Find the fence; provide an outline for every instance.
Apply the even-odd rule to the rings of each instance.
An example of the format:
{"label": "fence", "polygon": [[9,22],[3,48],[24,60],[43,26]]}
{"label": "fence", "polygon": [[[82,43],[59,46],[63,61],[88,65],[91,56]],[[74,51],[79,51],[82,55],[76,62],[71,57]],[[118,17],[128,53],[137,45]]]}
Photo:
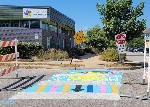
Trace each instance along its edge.
{"label": "fence", "polygon": [[17,45],[18,41],[16,38],[15,40],[7,41],[0,41],[0,48],[6,48],[4,47],[14,46],[15,48],[15,53],[8,54],[4,55],[0,55],[0,62],[2,62],[13,61],[15,58],[15,65],[11,67],[6,68],[0,71],[0,78],[7,75],[7,74],[11,74],[9,73],[16,71],[16,78],[18,78],[18,70],[17,70],[19,67],[18,63],[17,58],[19,55],[19,53],[17,51]]}

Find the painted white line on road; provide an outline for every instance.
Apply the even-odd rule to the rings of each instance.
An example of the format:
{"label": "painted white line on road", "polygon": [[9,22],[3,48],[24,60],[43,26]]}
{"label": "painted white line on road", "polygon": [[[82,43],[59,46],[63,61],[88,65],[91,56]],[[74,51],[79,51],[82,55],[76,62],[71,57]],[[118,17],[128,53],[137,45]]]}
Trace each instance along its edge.
{"label": "painted white line on road", "polygon": [[119,94],[107,93],[81,93],[83,92],[77,93],[55,93],[57,92],[53,93],[49,93],[41,92],[36,93],[36,92],[31,93],[25,92],[19,92],[18,94],[10,98],[11,99],[19,99],[17,100],[22,99],[98,99],[113,100],[120,100],[120,98]]}

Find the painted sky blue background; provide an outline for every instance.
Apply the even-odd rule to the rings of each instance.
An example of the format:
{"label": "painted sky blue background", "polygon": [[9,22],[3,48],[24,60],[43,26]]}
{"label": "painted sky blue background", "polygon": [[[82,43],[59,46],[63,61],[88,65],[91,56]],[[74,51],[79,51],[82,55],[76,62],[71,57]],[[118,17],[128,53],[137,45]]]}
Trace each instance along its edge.
{"label": "painted sky blue background", "polygon": [[[30,5],[35,6],[33,5],[40,6],[51,6],[58,10],[59,11],[70,17],[75,20],[76,24],[76,31],[83,30],[85,30],[97,24],[99,24],[102,28],[102,25],[100,21],[100,17],[96,9],[96,4],[97,2],[104,3],[105,0],[0,0],[0,5]],[[144,16],[141,18],[145,18],[147,21],[147,26],[149,29],[150,25],[150,0],[143,0],[145,1]],[[133,0],[134,2],[135,7],[141,0]]]}

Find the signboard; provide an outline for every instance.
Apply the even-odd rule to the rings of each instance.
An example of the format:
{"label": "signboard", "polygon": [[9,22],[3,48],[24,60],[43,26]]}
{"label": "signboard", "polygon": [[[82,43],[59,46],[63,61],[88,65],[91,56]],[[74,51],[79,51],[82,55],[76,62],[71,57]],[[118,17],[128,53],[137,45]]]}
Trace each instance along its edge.
{"label": "signboard", "polygon": [[38,40],[39,39],[39,35],[37,34],[35,34],[35,39]]}
{"label": "signboard", "polygon": [[126,44],[126,34],[118,34],[115,36],[116,44]]}
{"label": "signboard", "polygon": [[118,52],[121,53],[125,53],[126,51],[126,34],[117,34],[115,37],[116,44],[118,48]]}
{"label": "signboard", "polygon": [[125,44],[116,45],[118,46],[118,52],[121,53],[125,53],[126,52],[126,48]]}
{"label": "signboard", "polygon": [[36,19],[43,18],[47,18],[47,9],[42,9],[28,8],[23,8],[23,18],[35,18],[33,19],[38,18]]}
{"label": "signboard", "polygon": [[79,31],[81,32],[77,32],[74,36],[74,41],[75,39],[76,44],[79,44],[84,41],[85,37],[84,36],[83,31]]}

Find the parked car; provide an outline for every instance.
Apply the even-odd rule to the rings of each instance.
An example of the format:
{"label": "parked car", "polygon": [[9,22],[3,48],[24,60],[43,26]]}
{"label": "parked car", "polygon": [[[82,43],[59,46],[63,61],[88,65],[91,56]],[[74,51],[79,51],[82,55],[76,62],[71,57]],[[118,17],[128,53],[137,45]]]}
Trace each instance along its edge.
{"label": "parked car", "polygon": [[134,48],[133,51],[134,52],[138,52],[138,48]]}
{"label": "parked car", "polygon": [[144,54],[144,47],[141,47],[137,49],[137,52],[143,52]]}
{"label": "parked car", "polygon": [[139,47],[141,48],[128,48],[128,51],[131,52],[144,52],[144,47]]}
{"label": "parked car", "polygon": [[128,50],[129,52],[133,52],[134,48],[128,48]]}

